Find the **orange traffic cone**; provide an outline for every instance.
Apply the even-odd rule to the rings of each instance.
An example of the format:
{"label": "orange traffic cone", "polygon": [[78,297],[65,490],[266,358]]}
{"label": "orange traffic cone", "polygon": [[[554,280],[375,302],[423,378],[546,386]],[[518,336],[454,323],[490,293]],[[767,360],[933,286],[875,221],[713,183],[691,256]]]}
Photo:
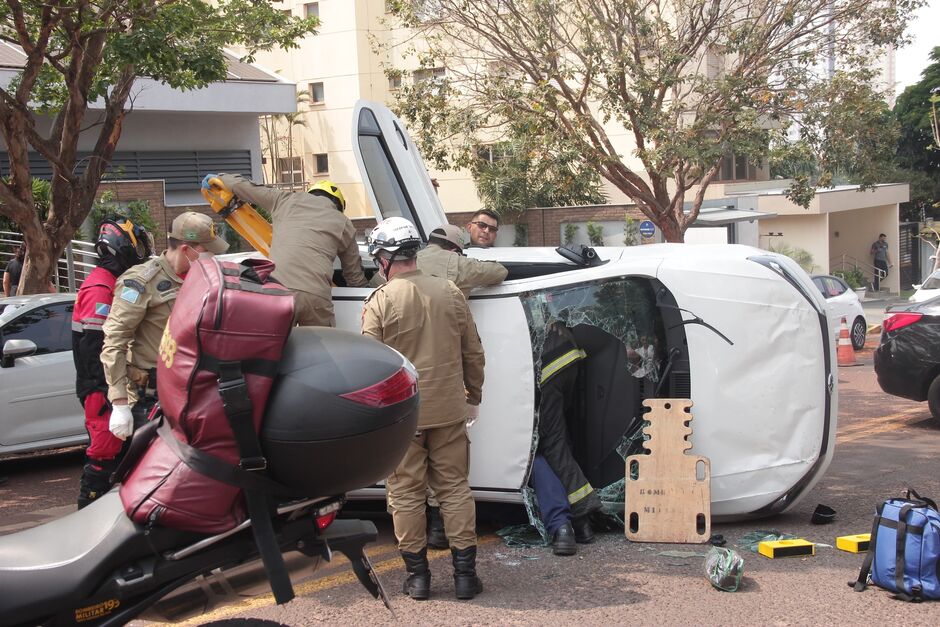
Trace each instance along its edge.
{"label": "orange traffic cone", "polygon": [[859,365],[855,357],[855,352],[850,339],[849,330],[847,326],[846,318],[842,317],[839,335],[837,353],[837,360],[838,366],[855,366]]}

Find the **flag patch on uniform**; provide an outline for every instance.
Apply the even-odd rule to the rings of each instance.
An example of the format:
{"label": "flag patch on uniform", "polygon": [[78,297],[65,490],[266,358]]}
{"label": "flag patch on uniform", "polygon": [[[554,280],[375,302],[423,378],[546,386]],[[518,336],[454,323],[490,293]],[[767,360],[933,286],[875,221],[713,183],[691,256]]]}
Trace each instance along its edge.
{"label": "flag patch on uniform", "polygon": [[134,304],[139,300],[140,292],[132,287],[124,287],[121,293],[121,299],[126,301],[132,304]]}
{"label": "flag patch on uniform", "polygon": [[107,316],[110,310],[110,304],[104,303],[95,303],[95,314],[99,316]]}

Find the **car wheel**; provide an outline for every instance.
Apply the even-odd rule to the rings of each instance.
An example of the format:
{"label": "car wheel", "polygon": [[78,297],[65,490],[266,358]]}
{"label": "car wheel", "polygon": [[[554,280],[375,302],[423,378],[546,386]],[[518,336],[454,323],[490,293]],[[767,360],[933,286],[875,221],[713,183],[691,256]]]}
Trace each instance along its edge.
{"label": "car wheel", "polygon": [[929,409],[932,415],[936,420],[940,421],[940,374],[933,381],[928,389],[927,400]]}
{"label": "car wheel", "polygon": [[853,322],[850,333],[853,349],[857,351],[862,349],[865,345],[867,334],[867,326],[864,319],[858,316]]}

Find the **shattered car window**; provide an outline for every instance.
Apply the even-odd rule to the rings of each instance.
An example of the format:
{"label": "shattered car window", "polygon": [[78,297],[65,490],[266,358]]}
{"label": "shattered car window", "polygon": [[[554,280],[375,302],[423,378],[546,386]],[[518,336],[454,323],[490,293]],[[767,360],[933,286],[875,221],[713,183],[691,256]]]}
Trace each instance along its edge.
{"label": "shattered car window", "polygon": [[649,281],[635,278],[624,278],[536,291],[522,296],[529,324],[535,362],[538,370],[547,324],[553,320],[560,320],[570,328],[580,325],[588,325],[601,329],[619,340],[626,349],[629,375],[638,378],[648,378],[654,382],[658,381],[663,356],[661,320],[656,307],[655,295]]}

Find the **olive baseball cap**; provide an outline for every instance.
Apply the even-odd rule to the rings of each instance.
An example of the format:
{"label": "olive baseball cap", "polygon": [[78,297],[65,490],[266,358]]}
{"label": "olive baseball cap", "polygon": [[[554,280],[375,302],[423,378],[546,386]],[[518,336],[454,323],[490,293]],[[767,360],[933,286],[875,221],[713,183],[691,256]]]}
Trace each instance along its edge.
{"label": "olive baseball cap", "polygon": [[448,242],[459,250],[463,250],[464,246],[463,230],[459,227],[449,224],[445,224],[431,231],[429,238]]}
{"label": "olive baseball cap", "polygon": [[180,215],[173,220],[169,237],[191,245],[202,245],[207,251],[217,254],[223,254],[230,246],[216,234],[213,221],[208,215],[190,211]]}

